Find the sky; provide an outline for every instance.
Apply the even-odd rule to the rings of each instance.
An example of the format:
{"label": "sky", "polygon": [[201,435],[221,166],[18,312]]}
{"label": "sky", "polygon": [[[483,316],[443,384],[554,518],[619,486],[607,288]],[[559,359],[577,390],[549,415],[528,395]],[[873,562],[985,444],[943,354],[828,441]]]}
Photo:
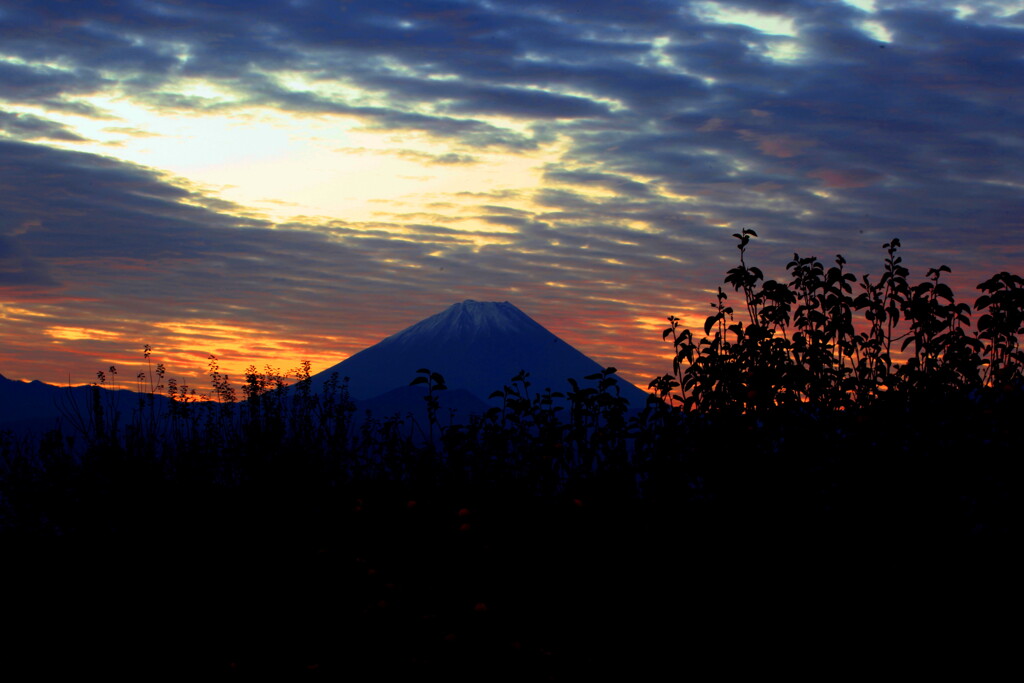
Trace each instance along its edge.
{"label": "sky", "polygon": [[202,389],[209,355],[235,380],[249,364],[286,371],[309,359],[314,373],[460,300],[510,301],[564,340],[641,387],[671,369],[671,344],[661,341],[667,315],[699,329],[726,271],[738,262],[733,232],[756,230],[747,261],[780,280],[794,252],[830,263],[841,253],[855,274],[880,275],[886,242],[897,237],[914,282],[943,263],[958,300],[974,304],[975,285],[997,271],[1024,273],[1024,0],[840,0],[0,0],[0,373],[9,378],[80,384],[114,364],[125,387],[143,367],[143,345],[175,375]]}

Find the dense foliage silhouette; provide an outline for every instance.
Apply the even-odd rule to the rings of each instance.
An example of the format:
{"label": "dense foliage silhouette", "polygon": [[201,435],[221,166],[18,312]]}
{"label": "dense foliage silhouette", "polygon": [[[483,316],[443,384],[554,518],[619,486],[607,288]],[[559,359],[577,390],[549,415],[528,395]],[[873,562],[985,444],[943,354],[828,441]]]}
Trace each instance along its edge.
{"label": "dense foliage silhouette", "polygon": [[[896,239],[882,246],[886,252],[882,276],[874,283],[866,274],[859,282],[860,293],[854,296],[855,275],[845,271],[846,260],[839,254],[828,270],[817,258],[795,255],[786,267],[792,278],[788,284],[765,279],[760,269],[746,265],[746,251],[755,232],[746,228],[737,235],[741,264],[729,270],[724,282],[742,294],[745,323],[727,303],[728,295],[720,288],[700,342],[673,317],[663,336],[671,337],[676,350],[672,374],[650,384],[663,397],[679,401],[688,411],[753,413],[796,408],[816,412],[869,408],[880,402],[891,408],[910,402],[955,400],[992,387],[1008,389],[1021,380],[1022,355],[1019,338],[1024,324],[1024,280],[1004,271],[977,286],[984,293],[975,303],[977,311],[990,310],[979,318],[975,334],[968,334],[972,310],[967,303],[957,303],[951,288],[939,279],[951,270],[945,265],[927,270],[927,280],[911,286]],[[860,325],[855,324],[858,311],[864,316]]]}

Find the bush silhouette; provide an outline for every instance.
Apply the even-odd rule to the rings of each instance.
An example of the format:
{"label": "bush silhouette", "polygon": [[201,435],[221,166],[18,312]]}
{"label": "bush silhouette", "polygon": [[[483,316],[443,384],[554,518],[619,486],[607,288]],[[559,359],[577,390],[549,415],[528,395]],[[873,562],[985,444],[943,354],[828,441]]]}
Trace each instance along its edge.
{"label": "bush silhouette", "polygon": [[1024,331],[1024,293],[1021,278],[1002,272],[977,287],[985,293],[975,303],[977,310],[990,310],[979,318],[976,332],[968,334],[972,311],[967,303],[957,303],[951,288],[939,279],[951,270],[944,265],[929,270],[925,281],[911,286],[895,239],[883,246],[886,252],[882,277],[875,283],[865,274],[859,282],[860,294],[853,296],[854,275],[845,271],[846,260],[839,254],[828,270],[817,258],[795,255],[786,267],[792,278],[788,284],[764,279],[762,271],[746,264],[746,251],[756,232],[746,229],[736,235],[741,263],[727,272],[725,282],[742,295],[746,320],[739,319],[721,287],[698,342],[691,330],[680,330],[677,318],[671,317],[663,338],[671,337],[676,351],[672,377],[657,378],[649,387],[665,397],[674,386],[681,388],[677,398],[686,410],[707,413],[763,413],[782,408],[815,412],[869,408],[877,403],[947,400],[1021,380],[1020,334]]}

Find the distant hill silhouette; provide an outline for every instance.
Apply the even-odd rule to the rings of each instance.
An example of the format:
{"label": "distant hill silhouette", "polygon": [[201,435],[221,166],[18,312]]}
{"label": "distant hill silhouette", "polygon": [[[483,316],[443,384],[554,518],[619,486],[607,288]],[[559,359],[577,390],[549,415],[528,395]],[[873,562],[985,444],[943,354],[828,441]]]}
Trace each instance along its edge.
{"label": "distant hill silhouette", "polygon": [[[9,379],[0,374],[0,429],[9,429],[16,433],[29,432],[41,433],[57,427],[74,430],[83,420],[87,420],[92,399],[93,386],[87,385],[70,387],[50,385],[37,380],[29,382]],[[119,422],[123,425],[138,407],[142,395],[126,389],[111,390],[102,388],[104,408],[120,414]],[[166,397],[156,395],[155,399],[159,404],[169,401]]]}

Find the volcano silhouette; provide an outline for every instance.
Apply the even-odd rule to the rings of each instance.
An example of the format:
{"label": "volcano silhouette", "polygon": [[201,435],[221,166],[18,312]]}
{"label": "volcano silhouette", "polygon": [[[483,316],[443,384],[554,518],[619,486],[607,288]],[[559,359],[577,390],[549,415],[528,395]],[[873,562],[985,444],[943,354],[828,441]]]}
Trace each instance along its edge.
{"label": "volcano silhouette", "polygon": [[[482,302],[466,300],[405,329],[313,376],[313,391],[319,391],[332,373],[349,378],[349,393],[360,405],[369,401],[378,404],[390,397],[398,402],[422,367],[443,375],[448,389],[442,394],[452,397],[468,394],[482,407],[495,404],[488,396],[511,383],[511,378],[525,370],[529,376],[531,394],[549,388],[563,393],[571,389],[567,379],[574,378],[583,386],[592,386],[595,382],[583,380],[585,376],[600,372],[603,367],[557,337],[509,302]],[[644,405],[646,394],[621,378],[617,386],[632,408],[638,410]],[[423,385],[414,388],[422,397]]]}

